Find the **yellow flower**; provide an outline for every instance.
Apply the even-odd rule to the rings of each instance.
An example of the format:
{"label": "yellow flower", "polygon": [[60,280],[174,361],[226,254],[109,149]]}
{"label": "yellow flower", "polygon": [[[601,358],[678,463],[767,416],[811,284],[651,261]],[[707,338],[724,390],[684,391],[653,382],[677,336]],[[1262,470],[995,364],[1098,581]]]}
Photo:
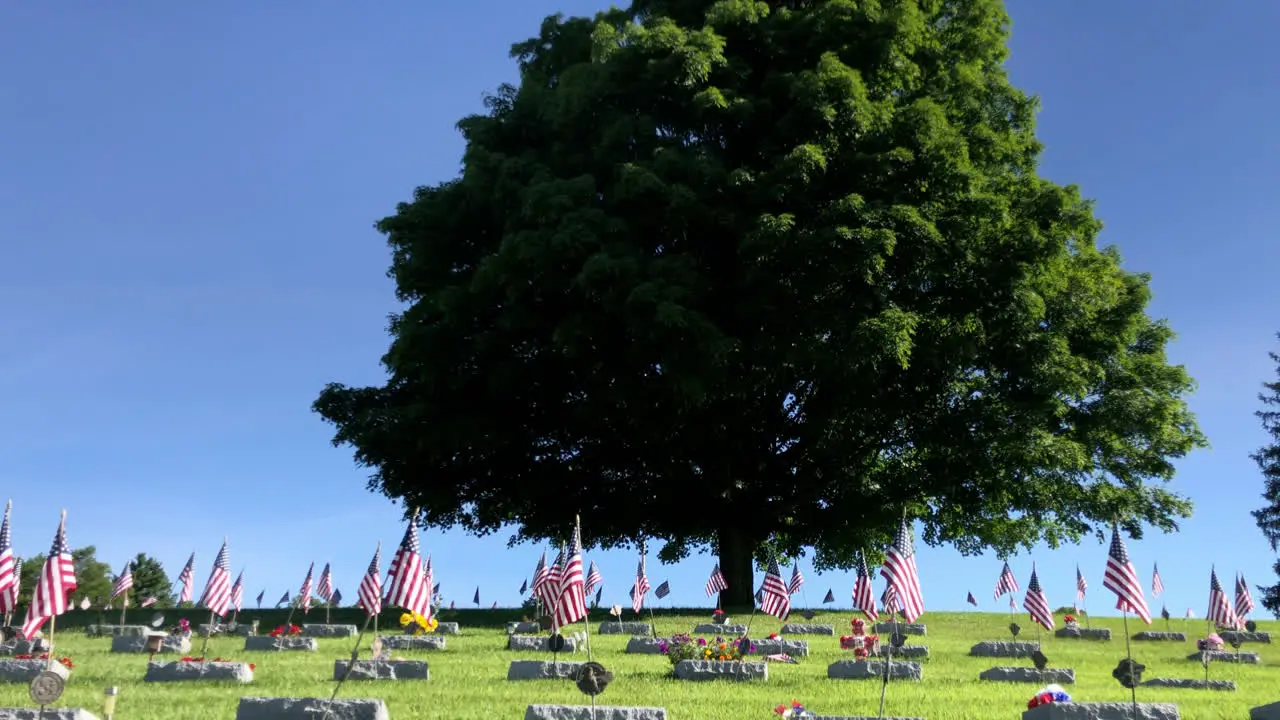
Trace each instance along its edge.
{"label": "yellow flower", "polygon": [[430,631],[434,631],[438,626],[438,621],[433,617],[428,621],[424,621],[424,626]]}
{"label": "yellow flower", "polygon": [[402,628],[410,624],[414,619],[412,613],[403,613],[400,618],[399,623]]}

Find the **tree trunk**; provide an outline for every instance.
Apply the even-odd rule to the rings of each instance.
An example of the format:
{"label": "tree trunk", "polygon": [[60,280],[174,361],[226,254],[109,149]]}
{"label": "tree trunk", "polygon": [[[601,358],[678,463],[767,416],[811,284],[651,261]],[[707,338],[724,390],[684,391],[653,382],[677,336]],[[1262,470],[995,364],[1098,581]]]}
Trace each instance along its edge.
{"label": "tree trunk", "polygon": [[749,613],[754,607],[754,556],[755,542],[740,529],[735,527],[721,527],[718,532],[718,553],[720,569],[725,578],[727,589],[720,593],[719,606],[727,612]]}

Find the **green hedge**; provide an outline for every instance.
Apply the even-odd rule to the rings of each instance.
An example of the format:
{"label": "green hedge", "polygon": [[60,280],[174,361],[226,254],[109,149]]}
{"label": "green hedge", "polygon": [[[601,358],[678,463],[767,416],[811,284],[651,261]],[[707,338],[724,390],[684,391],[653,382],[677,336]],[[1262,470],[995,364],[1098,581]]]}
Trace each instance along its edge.
{"label": "green hedge", "polygon": [[[457,622],[463,627],[505,628],[507,623],[526,619],[526,612],[518,608],[478,609],[441,610],[437,617],[442,622]],[[148,624],[156,611],[163,614],[165,628],[175,626],[180,618],[186,618],[194,627],[208,622],[209,614],[205,610],[190,608],[168,608],[155,611],[147,609],[127,611],[128,624]],[[82,629],[89,625],[119,623],[120,611],[74,610],[57,617],[57,629]],[[283,624],[289,616],[289,609],[246,609],[237,616],[238,622],[250,622],[257,619],[262,633]],[[367,614],[359,608],[346,607],[330,609],[330,623],[363,625]],[[665,608],[654,610],[654,615],[659,617],[711,615],[707,608]],[[296,624],[325,623],[325,610],[316,609],[307,614],[295,611],[291,621]],[[379,617],[379,628],[397,628],[403,610],[385,610]],[[600,622],[609,620],[605,607],[591,610],[590,617],[592,621]],[[642,618],[638,618],[627,608],[623,620],[649,619],[650,614],[647,609]],[[13,622],[18,625],[24,609]]]}

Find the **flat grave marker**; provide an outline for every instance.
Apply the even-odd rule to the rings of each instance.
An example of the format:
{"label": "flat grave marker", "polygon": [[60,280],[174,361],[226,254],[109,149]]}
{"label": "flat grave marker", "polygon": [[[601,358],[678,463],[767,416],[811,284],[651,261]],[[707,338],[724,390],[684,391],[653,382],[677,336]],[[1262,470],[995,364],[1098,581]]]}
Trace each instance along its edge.
{"label": "flat grave marker", "polygon": [[[348,660],[335,660],[333,680],[347,679],[352,680],[429,680],[428,662],[416,660],[358,660],[353,664]],[[352,668],[348,675],[348,667]]]}
{"label": "flat grave marker", "polygon": [[768,678],[768,666],[766,662],[743,661],[682,660],[674,666],[674,675],[677,679],[691,681],[731,680],[746,681],[760,680],[765,682]]}
{"label": "flat grave marker", "polygon": [[327,716],[328,720],[390,720],[390,715],[384,701],[380,699],[336,699],[331,702],[328,698],[267,697],[242,697],[237,708],[235,720],[315,720],[326,717],[326,711],[331,709]]}
{"label": "flat grave marker", "polygon": [[[829,665],[827,673],[828,679],[882,679],[885,671],[884,661],[860,660],[839,660]],[[922,665],[916,661],[890,661],[888,671],[891,680],[920,680],[922,676]]]}

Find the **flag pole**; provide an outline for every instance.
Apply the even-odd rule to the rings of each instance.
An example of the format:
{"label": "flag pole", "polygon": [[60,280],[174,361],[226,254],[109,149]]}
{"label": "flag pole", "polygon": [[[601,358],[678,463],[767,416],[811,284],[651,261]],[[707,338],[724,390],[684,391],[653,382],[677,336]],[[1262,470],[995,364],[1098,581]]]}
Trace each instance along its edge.
{"label": "flag pole", "polygon": [[121,612],[120,623],[123,627],[126,623],[126,617],[128,605],[128,590],[126,589],[123,594],[122,608]]}
{"label": "flag pole", "polygon": [[1131,700],[1134,716],[1138,718],[1138,710],[1136,696],[1136,684],[1132,675],[1132,664],[1131,643],[1127,620],[1128,616],[1127,606],[1122,609],[1123,627],[1126,643],[1126,656],[1129,661],[1130,667],[1130,682]]}
{"label": "flag pole", "polygon": [[352,673],[359,656],[359,651],[362,640],[369,628],[370,623],[376,616],[376,614],[370,614],[366,618],[353,646],[347,667],[335,686],[328,703],[323,718],[326,720],[331,717],[334,702],[342,686]]}
{"label": "flag pole", "polygon": [[[46,667],[46,672],[50,671],[56,658],[55,649],[56,613],[49,618],[48,655]],[[61,510],[60,526],[58,532],[59,536],[64,536],[65,528],[65,522],[67,513],[65,509]],[[34,588],[33,593],[30,603],[34,603],[35,599]],[[32,608],[29,603],[28,612],[30,613]],[[19,578],[20,576],[20,567],[19,570]]]}

